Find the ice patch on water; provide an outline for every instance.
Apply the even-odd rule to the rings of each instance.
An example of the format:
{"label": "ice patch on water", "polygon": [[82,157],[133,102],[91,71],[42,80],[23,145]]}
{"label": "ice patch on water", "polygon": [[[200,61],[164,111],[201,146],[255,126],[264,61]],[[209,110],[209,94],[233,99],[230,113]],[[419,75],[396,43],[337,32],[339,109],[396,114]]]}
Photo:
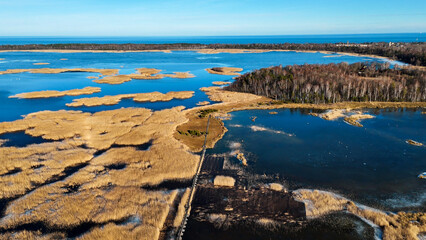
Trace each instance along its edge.
{"label": "ice patch on water", "polygon": [[210,57],[198,57],[196,58],[200,60],[213,59],[219,59],[223,57],[212,56],[208,56]]}
{"label": "ice patch on water", "polygon": [[244,127],[242,125],[238,124],[230,124],[229,127],[234,127],[239,128]]}
{"label": "ice patch on water", "polygon": [[10,62],[41,62],[41,60],[10,60]]}
{"label": "ice patch on water", "polygon": [[263,131],[277,134],[281,134],[286,135],[291,137],[295,135],[294,134],[290,134],[282,131],[276,130],[271,129],[259,126],[253,125],[249,127],[251,128],[251,130],[256,132],[259,131]]}
{"label": "ice patch on water", "polygon": [[393,198],[386,199],[384,202],[386,205],[395,208],[415,207],[419,207],[423,205],[426,200],[426,192],[416,196],[415,198],[409,198],[405,196],[397,196]]}
{"label": "ice patch on water", "polygon": [[237,142],[230,142],[229,144],[229,148],[234,149],[242,148],[241,147],[241,143]]}

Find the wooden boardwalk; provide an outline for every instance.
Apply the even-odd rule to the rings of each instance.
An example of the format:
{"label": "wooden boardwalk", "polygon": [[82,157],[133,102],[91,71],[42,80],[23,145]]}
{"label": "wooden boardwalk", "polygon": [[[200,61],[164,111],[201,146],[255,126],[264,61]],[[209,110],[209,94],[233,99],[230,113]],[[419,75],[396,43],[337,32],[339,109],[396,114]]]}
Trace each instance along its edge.
{"label": "wooden boardwalk", "polygon": [[198,178],[200,174],[202,167],[205,155],[206,149],[207,138],[210,121],[211,116],[209,114],[208,122],[207,120],[206,132],[203,147],[202,153],[200,157],[200,160],[198,164],[197,171],[193,179],[192,186],[191,185],[190,195],[186,204],[185,205],[185,211],[184,216],[178,230],[176,240],[181,240],[183,236],[186,226],[189,215],[191,210],[191,206],[197,184]]}

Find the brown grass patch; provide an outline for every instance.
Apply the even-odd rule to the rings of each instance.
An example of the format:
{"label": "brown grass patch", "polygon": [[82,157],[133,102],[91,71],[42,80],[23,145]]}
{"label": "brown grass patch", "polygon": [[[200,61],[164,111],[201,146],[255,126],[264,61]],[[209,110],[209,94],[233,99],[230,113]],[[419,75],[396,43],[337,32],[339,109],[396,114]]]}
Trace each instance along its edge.
{"label": "brown grass patch", "polygon": [[159,92],[144,93],[130,94],[124,94],[109,96],[98,97],[86,98],[74,99],[72,103],[65,104],[68,106],[73,107],[85,106],[92,107],[90,106],[110,105],[114,105],[119,103],[123,99],[129,98],[133,98],[133,101],[138,102],[150,102],[165,101],[169,101],[173,99],[187,99],[192,97],[194,93],[193,91],[182,91],[178,92],[169,92],[164,94]]}
{"label": "brown grass patch", "polygon": [[269,188],[275,191],[279,191],[280,192],[285,190],[284,186],[278,183],[271,183],[270,185],[269,183]]}
{"label": "brown grass patch", "polygon": [[233,187],[235,184],[235,179],[231,177],[227,176],[223,176],[219,175],[214,178],[214,185],[216,186],[220,186]]}
{"label": "brown grass patch", "polygon": [[188,200],[190,193],[191,188],[186,188],[183,194],[182,195],[181,201],[180,201],[173,224],[174,227],[179,227],[183,220],[183,219],[185,212],[185,206]]}
{"label": "brown grass patch", "polygon": [[[195,130],[201,132],[206,131],[208,117],[200,118],[198,111],[192,111],[186,114],[189,119],[189,121],[177,127],[177,130],[181,132],[188,132],[188,130]],[[223,122],[218,119],[214,117],[210,119],[210,123],[207,138],[207,142],[206,146],[211,149],[217,141],[221,139],[223,135],[227,130],[224,126]],[[179,132],[175,132],[174,137],[189,147],[193,151],[197,152],[202,150],[203,145],[204,141],[204,135],[196,136],[187,135],[179,134]]]}
{"label": "brown grass patch", "polygon": [[110,76],[101,79],[95,80],[93,81],[97,83],[115,84],[119,84],[130,81],[133,79],[142,80],[148,80],[161,79],[166,77],[175,78],[191,78],[195,77],[194,75],[189,73],[190,72],[175,72],[172,74],[158,74],[162,71],[157,69],[151,68],[141,68],[137,69],[138,73],[124,75]]}
{"label": "brown grass patch", "polygon": [[0,75],[5,74],[12,74],[28,72],[30,73],[49,74],[55,74],[67,72],[96,72],[106,76],[119,74],[118,73],[118,69],[108,69],[80,68],[71,69],[51,68],[41,68],[37,69],[9,69],[4,71],[0,71]]}
{"label": "brown grass patch", "polygon": [[98,87],[86,87],[82,89],[75,89],[63,91],[50,90],[42,91],[30,92],[17,94],[9,97],[10,98],[32,99],[37,98],[47,98],[54,97],[71,96],[86,95],[96,93],[101,91],[102,90]]}
{"label": "brown grass patch", "polygon": [[94,80],[92,81],[98,83],[102,84],[104,83],[107,84],[121,84],[125,82],[131,81],[132,78],[127,75],[118,75],[114,76],[109,76],[99,79]]}
{"label": "brown grass patch", "polygon": [[[242,68],[228,67],[213,67],[215,68],[210,68],[204,69],[211,74],[228,75],[240,75],[239,71],[240,72],[244,70]],[[215,84],[215,82],[212,83],[216,85],[225,85],[222,83],[230,84],[226,82],[216,82],[220,84]]]}
{"label": "brown grass patch", "polygon": [[251,104],[253,100],[259,100],[264,98],[253,94],[234,92],[223,90],[219,87],[204,87],[200,89],[200,90],[204,92],[208,95],[210,100],[220,102],[229,103],[236,102],[240,102],[246,104]]}
{"label": "brown grass patch", "polygon": [[217,86],[223,85],[227,85],[231,84],[231,82],[217,81],[211,83],[214,85],[219,85]]}

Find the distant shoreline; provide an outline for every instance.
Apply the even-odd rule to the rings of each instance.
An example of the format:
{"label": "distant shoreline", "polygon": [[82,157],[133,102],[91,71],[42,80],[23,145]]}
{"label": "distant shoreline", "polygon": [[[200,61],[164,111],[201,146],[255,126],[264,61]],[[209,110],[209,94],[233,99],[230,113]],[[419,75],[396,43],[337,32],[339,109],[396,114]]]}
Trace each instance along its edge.
{"label": "distant shoreline", "polygon": [[[245,53],[254,53],[277,52],[287,52],[310,53],[315,53],[330,54],[352,56],[364,57],[384,59],[391,61],[396,61],[390,58],[377,55],[362,54],[343,52],[324,51],[302,50],[291,50],[269,49],[254,49],[256,50],[248,49],[208,49],[204,48],[202,49],[180,49],[158,50],[72,50],[50,49],[22,50],[0,50],[0,52],[34,52],[57,53],[134,53],[149,52],[156,53],[154,52],[163,53],[170,53],[178,51],[190,51],[205,54],[234,53],[232,54]],[[206,52],[209,50],[215,51],[212,53]]]}
{"label": "distant shoreline", "polygon": [[209,54],[226,53],[259,53],[275,51],[285,52],[289,51],[302,52],[318,52],[328,54],[336,54],[336,56],[347,55],[361,56],[386,59],[399,61],[408,64],[418,66],[426,66],[426,59],[424,55],[426,48],[426,42],[373,42],[369,43],[302,43],[287,43],[269,44],[265,43],[259,44],[210,44],[188,43],[156,44],[92,44],[88,43],[80,44],[75,43],[65,44],[39,44],[17,45],[0,45],[0,52],[45,52],[68,53],[100,52],[105,53],[149,52],[158,52],[169,53],[172,51],[195,51],[199,53]]}

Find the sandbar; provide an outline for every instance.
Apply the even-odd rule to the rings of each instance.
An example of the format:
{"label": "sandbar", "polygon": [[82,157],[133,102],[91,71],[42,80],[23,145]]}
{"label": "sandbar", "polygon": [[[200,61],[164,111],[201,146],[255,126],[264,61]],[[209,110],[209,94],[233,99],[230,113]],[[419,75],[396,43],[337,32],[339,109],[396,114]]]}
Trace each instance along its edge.
{"label": "sandbar", "polygon": [[102,90],[98,87],[86,87],[82,89],[75,89],[63,91],[50,90],[31,92],[22,93],[11,96],[8,97],[10,98],[31,99],[38,98],[62,97],[63,96],[71,96],[86,95],[96,93],[101,91]]}
{"label": "sandbar", "polygon": [[72,103],[65,104],[66,106],[73,107],[77,107],[84,106],[88,107],[104,105],[114,105],[119,103],[122,99],[126,99],[131,98],[136,102],[150,102],[165,101],[169,101],[173,99],[187,99],[192,97],[194,93],[193,91],[187,91],[173,92],[174,91],[163,94],[163,93],[158,92],[129,94],[112,95],[112,96],[95,97],[87,98],[74,99]]}
{"label": "sandbar", "polygon": [[40,62],[42,63],[33,63],[33,65],[48,65],[51,63],[46,63]]}

